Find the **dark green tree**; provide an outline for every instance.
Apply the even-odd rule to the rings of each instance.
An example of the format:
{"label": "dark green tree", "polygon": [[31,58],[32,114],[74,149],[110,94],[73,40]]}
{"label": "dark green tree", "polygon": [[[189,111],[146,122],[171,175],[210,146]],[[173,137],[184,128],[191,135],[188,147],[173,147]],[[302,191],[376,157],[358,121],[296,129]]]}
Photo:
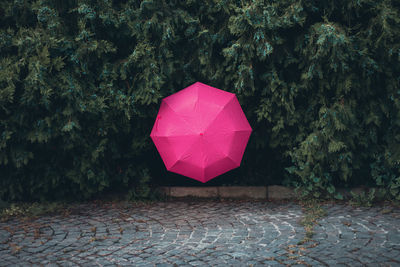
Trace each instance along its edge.
{"label": "dark green tree", "polygon": [[116,1],[70,0],[0,0],[0,199],[39,199],[75,196],[87,198],[111,189],[133,188],[135,197],[148,190],[142,189],[149,183],[154,185],[172,177],[166,171],[149,137],[161,99],[197,81],[236,93],[254,130],[241,167],[229,183],[258,184],[286,183],[301,187],[306,195],[339,197],[336,187],[364,184],[378,187],[390,197],[400,198],[400,2],[393,0],[342,0],[338,1],[216,0],[199,1],[131,0]]}

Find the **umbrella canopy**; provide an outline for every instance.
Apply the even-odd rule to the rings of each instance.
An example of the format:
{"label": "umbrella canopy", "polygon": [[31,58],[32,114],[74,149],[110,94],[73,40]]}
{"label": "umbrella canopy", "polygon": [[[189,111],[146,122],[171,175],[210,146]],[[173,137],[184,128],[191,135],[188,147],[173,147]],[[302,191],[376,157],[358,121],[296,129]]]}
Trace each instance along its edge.
{"label": "umbrella canopy", "polygon": [[246,146],[252,130],[235,95],[199,82],[196,83],[174,94],[163,99],[160,108],[157,118],[150,135],[162,158],[167,170],[195,179],[204,183],[215,177],[239,166]]}

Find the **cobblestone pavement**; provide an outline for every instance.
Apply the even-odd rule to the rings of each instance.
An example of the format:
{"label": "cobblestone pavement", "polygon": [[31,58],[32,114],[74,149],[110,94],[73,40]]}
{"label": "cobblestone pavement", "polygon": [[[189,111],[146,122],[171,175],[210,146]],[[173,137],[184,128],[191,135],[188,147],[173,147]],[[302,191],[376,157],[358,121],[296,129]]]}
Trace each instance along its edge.
{"label": "cobblestone pavement", "polygon": [[299,223],[304,215],[300,206],[294,203],[248,202],[233,201],[221,202],[178,202],[174,201],[145,204],[119,203],[115,204],[83,204],[76,206],[70,214],[47,216],[26,220],[17,219],[0,223],[0,266],[169,266],[281,266],[285,265],[340,266],[400,266],[400,209],[387,207],[359,208],[336,204],[324,205],[327,215],[318,222],[313,240],[300,245],[306,234],[304,229]]}

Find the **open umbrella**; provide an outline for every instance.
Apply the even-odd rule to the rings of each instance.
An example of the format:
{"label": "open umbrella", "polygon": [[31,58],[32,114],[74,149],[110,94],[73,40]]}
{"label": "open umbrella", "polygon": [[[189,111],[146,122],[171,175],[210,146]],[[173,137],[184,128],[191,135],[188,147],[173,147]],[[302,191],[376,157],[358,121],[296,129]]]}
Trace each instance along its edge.
{"label": "open umbrella", "polygon": [[158,114],[157,118],[150,135],[162,158],[167,170],[195,179],[204,183],[215,177],[239,166],[246,146],[252,130],[235,95],[199,82],[196,83],[174,94],[163,99]]}

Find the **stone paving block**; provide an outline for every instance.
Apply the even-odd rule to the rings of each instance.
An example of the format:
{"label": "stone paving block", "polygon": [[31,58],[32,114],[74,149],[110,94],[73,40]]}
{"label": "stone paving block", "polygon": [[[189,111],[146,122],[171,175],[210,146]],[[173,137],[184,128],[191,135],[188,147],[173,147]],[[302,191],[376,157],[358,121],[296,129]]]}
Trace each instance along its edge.
{"label": "stone paving block", "polygon": [[204,266],[205,263],[202,261],[197,261],[199,260],[195,261],[191,261],[190,264],[190,265],[195,266]]}
{"label": "stone paving block", "polygon": [[272,261],[268,260],[267,261],[263,261],[262,265],[263,264],[265,266],[285,266],[276,261]]}

